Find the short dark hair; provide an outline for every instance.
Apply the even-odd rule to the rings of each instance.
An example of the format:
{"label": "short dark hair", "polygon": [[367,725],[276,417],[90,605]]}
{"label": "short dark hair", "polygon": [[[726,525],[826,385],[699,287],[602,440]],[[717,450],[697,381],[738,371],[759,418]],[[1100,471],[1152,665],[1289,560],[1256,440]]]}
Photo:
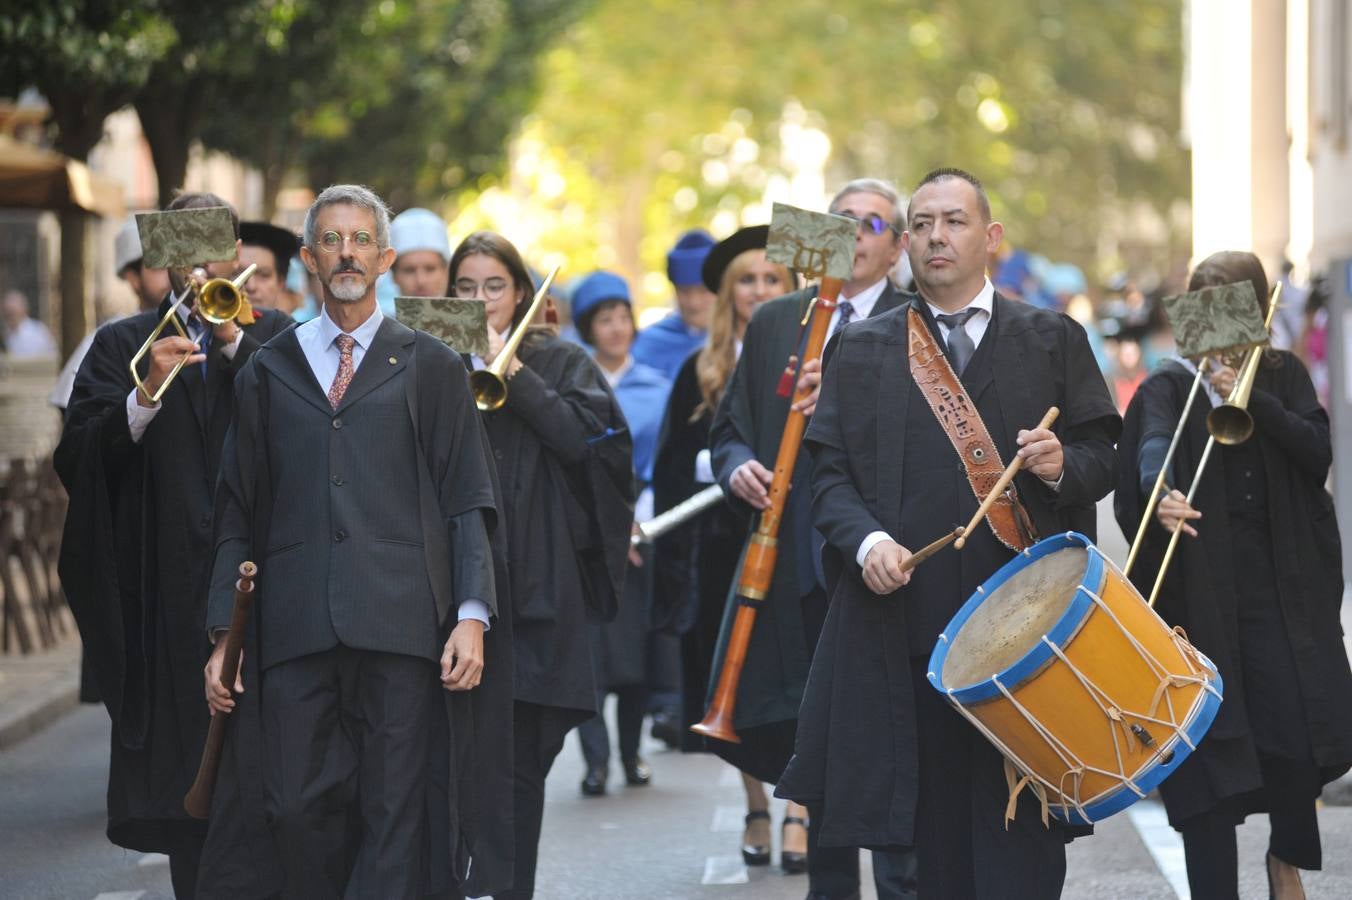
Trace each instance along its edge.
{"label": "short dark hair", "polygon": [[216,194],[209,192],[180,192],[166,207],[167,211],[224,207],[228,209],[231,218],[235,239],[240,239],[240,217],[234,206]]}
{"label": "short dark hair", "polygon": [[637,329],[637,324],[633,316],[632,306],[629,300],[622,298],[605,299],[586,310],[581,316],[575,317],[574,326],[580,338],[589,346],[593,346],[592,327],[595,318],[602,312],[616,306],[623,306],[629,311],[630,319],[635,326],[635,333]]}
{"label": "short dark hair", "polygon": [[[928,184],[951,179],[960,179],[971,185],[977,194],[978,206],[984,221],[988,223],[992,221],[992,214],[989,199],[981,182],[977,177],[963,169],[952,167],[943,167],[932,170],[924,176],[916,186],[911,196],[913,202],[915,194],[922,188]],[[907,214],[908,221],[910,217],[910,206],[908,203]]]}

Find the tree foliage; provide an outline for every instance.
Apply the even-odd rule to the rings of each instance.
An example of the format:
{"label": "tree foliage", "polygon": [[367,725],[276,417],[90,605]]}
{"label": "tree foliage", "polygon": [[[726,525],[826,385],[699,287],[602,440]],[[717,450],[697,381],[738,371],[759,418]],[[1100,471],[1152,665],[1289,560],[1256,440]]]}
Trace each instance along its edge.
{"label": "tree foliage", "polygon": [[[1032,0],[1014,5],[962,0],[938,4],[908,0],[799,0],[793,3],[733,0],[717,8],[671,0],[603,0],[548,55],[543,71],[544,92],[522,135],[533,162],[501,187],[553,226],[532,225],[544,250],[618,267],[631,274],[660,271],[662,254],[680,229],[743,217],[765,219],[757,200],[793,182],[798,161],[824,133],[831,138],[825,188],[863,174],[890,178],[905,189],[936,165],[962,166],[983,178],[1012,243],[1084,265],[1107,264],[1117,249],[1102,238],[1129,217],[1158,229],[1159,246],[1187,240],[1181,232],[1169,235],[1175,204],[1188,196],[1188,158],[1178,139],[1183,40],[1181,0]],[[566,191],[542,190],[541,173],[566,177]],[[469,219],[482,218],[482,198],[469,195]],[[580,219],[603,226],[581,234],[573,223]]]}

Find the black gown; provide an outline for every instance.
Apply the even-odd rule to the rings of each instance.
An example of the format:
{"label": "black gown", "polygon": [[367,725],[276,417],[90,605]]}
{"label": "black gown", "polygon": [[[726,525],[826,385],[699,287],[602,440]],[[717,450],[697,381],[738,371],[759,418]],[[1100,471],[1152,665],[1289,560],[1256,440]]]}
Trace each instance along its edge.
{"label": "black gown", "polygon": [[[973,591],[1013,554],[981,528],[961,553],[948,549],[917,569],[910,585],[882,598],[865,587],[855,555],[865,535],[881,530],[912,549],[968,519],[978,506],[960,461],[909,375],[907,309],[903,307],[846,327],[828,349],[820,399],[804,443],[813,455],[813,522],[828,540],[823,559],[832,598],[803,699],[794,756],[778,786],[777,795],[823,810],[822,845],[916,850],[921,895],[1042,897],[1059,890],[1068,830],[1043,828],[1037,803],[1025,791],[1007,830],[1003,819],[1008,795],[998,753],[924,680],[927,657],[938,631]],[[1057,491],[1025,471],[1015,482],[1036,530],[1044,537],[1068,529],[1094,535],[1095,504],[1116,482],[1118,416],[1081,328],[1073,320],[996,296],[993,317],[961,380],[986,423],[1003,460],[1011,458],[1019,430],[1033,426],[1053,404],[1062,410],[1055,428],[1063,447],[1064,471]]]}
{"label": "black gown", "polygon": [[[505,889],[513,878],[514,838],[510,814],[513,740],[511,721],[513,653],[511,603],[504,532],[496,512],[504,507],[493,468],[481,464],[492,452],[478,423],[467,391],[437,390],[430,386],[465,379],[465,372],[441,342],[419,331],[405,369],[407,401],[418,446],[420,520],[427,548],[446,540],[446,522],[471,508],[483,508],[492,546],[497,616],[484,635],[484,666],[481,684],[469,692],[442,692],[445,718],[432,727],[427,813],[430,833],[442,838],[427,854],[426,894],[438,897],[483,896]],[[261,682],[258,615],[250,617],[241,664],[245,691],[237,695],[222,754],[199,883],[202,898],[269,898],[281,895],[285,877],[267,817],[264,793],[265,758],[259,704]],[[218,535],[248,535],[250,547],[267,547],[274,503],[284,502],[285,485],[276,485],[266,446],[267,400],[273,378],[256,374],[265,367],[251,364],[236,384],[236,411],[224,446],[216,510]],[[453,598],[453,572],[428,568],[435,596]],[[267,603],[268,573],[260,570],[253,603]],[[470,471],[487,473],[489,483],[457,476]],[[443,642],[454,623],[443,623]],[[275,342],[262,352],[278,352]],[[201,665],[196,679],[201,692]]]}
{"label": "black gown", "polygon": [[[1194,754],[1160,787],[1170,821],[1177,828],[1200,814],[1222,809],[1238,820],[1250,812],[1273,811],[1273,804],[1314,803],[1321,785],[1346,772],[1352,764],[1352,681],[1339,618],[1343,589],[1340,538],[1333,503],[1324,486],[1332,456],[1327,414],[1319,403],[1305,367],[1288,352],[1269,353],[1259,370],[1249,406],[1256,431],[1246,444],[1214,449],[1192,506],[1202,512],[1196,539],[1182,536],[1156,607],[1167,623],[1183,627],[1191,641],[1217,665],[1224,682],[1224,701],[1211,729]],[[1134,535],[1144,508],[1139,459],[1141,444],[1152,437],[1171,438],[1194,376],[1170,361],[1146,379],[1129,405],[1121,446],[1123,467],[1115,498],[1115,513],[1124,533]],[[1203,394],[1195,401],[1172,467],[1172,485],[1187,493],[1207,437],[1204,420],[1210,408]],[[1169,534],[1152,522],[1131,578],[1146,596],[1154,582]],[[1310,776],[1275,790],[1264,789],[1272,759],[1307,764]]]}
{"label": "black gown", "polygon": [[587,352],[540,329],[527,335],[517,352],[524,366],[508,382],[508,401],[500,410],[483,414],[503,493],[513,611],[515,669],[513,809],[516,863],[512,889],[498,894],[502,899],[532,895],[544,796],[544,782],[568,731],[596,715],[597,699],[592,654],[593,622],[613,620],[622,594],[634,500],[632,444],[620,406]]}
{"label": "black gown", "polygon": [[205,378],[198,366],[186,367],[171,384],[140,443],[131,442],[125,403],[133,384],[127,364],[168,308],[168,299],[156,310],[130,316],[100,328],[78,373],[54,461],[70,498],[59,563],[62,583],[83,639],[90,669],[113,723],[108,796],[108,837],[114,844],[142,851],[172,852],[188,834],[204,835],[205,827],[187,817],[181,802],[195,775],[209,721],[202,690],[202,668],[209,651],[204,629],[205,591],[211,558],[212,498],[224,436],[230,420],[233,377],[263,342],[292,323],[282,312],[260,311],[258,321],[247,327],[232,360],[226,360],[215,345],[209,350]]}
{"label": "black gown", "polygon": [[[682,752],[708,752],[705,739],[688,729],[704,717],[714,656],[728,591],[736,572],[740,551],[747,535],[749,520],[725,501],[659,538],[654,544],[653,593],[656,626],[663,631],[681,635],[682,704],[681,745]],[[653,487],[655,512],[662,513],[708,486],[694,478],[695,457],[706,448],[714,410],[706,409],[692,422],[691,416],[702,401],[696,374],[697,351],[680,367],[670,396],[655,458]]]}

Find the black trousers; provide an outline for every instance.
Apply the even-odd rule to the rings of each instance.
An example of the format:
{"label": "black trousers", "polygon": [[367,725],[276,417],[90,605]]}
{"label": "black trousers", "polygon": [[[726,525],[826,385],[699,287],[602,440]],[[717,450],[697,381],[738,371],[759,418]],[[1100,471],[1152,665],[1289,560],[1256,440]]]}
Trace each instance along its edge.
{"label": "black trousers", "polygon": [[[923,899],[962,900],[966,898],[1058,898],[1061,893],[1066,871],[1064,832],[1042,825],[1039,805],[1027,791],[1020,797],[1016,818],[1005,827],[1005,811],[1009,795],[1001,754],[925,680],[928,659],[917,657],[911,659],[919,746],[919,788],[913,848],[885,848],[874,853],[875,880],[880,900],[917,896]],[[914,864],[905,858],[906,849],[914,850]]]}
{"label": "black trousers", "polygon": [[528,900],[533,897],[543,815],[545,782],[554,761],[563,746],[567,733],[576,723],[577,711],[515,701],[513,715],[514,737],[514,780],[513,805],[515,828],[515,860],[513,889],[495,894],[495,900]]}
{"label": "black trousers", "polygon": [[168,852],[171,876],[171,884],[176,900],[193,900],[196,894],[198,875],[205,839],[204,835],[184,831],[175,847]]}
{"label": "black trousers", "polygon": [[[617,697],[617,724],[620,759],[625,764],[638,759],[643,719],[647,711],[650,689],[645,683],[617,688],[613,690]],[[605,696],[612,691],[598,690],[597,700],[598,714],[577,728],[584,759],[589,769],[605,768],[609,764],[610,754],[609,736],[604,715]]]}
{"label": "black trousers", "polygon": [[429,840],[426,805],[432,716],[439,714],[439,683],[434,663],[414,657],[340,647],[275,665],[262,674],[261,699],[263,738],[266,747],[265,802],[284,868],[286,896],[372,898],[421,897],[425,891]]}

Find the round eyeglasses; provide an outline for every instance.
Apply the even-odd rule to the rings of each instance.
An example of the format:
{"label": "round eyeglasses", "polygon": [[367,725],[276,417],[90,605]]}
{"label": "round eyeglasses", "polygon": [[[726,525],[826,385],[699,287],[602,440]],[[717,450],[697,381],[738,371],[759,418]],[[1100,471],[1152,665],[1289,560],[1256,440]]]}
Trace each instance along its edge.
{"label": "round eyeglasses", "polygon": [[319,236],[318,245],[321,250],[331,253],[339,252],[345,242],[350,241],[356,249],[365,250],[375,246],[375,239],[370,232],[363,230],[358,231],[350,235],[342,235],[336,231],[329,230]]}

